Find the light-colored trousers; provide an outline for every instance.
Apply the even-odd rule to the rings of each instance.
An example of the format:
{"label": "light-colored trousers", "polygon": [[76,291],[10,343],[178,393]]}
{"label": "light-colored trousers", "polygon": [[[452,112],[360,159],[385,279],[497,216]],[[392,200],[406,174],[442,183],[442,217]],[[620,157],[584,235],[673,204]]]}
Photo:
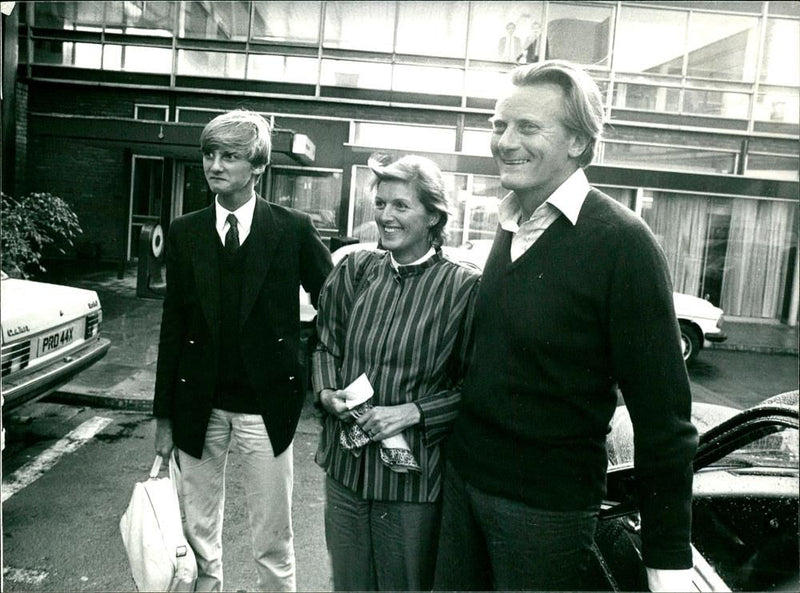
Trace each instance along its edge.
{"label": "light-colored trousers", "polygon": [[196,555],[198,567],[197,591],[221,591],[223,587],[222,539],[225,492],[225,475],[229,449],[233,449],[242,455],[244,472],[243,481],[245,491],[253,555],[256,563],[259,589],[265,591],[296,591],[296,583],[291,506],[293,482],[293,445],[275,458],[261,415],[235,413],[214,409],[211,414],[201,459],[197,459],[179,450],[179,457],[182,479],[181,495],[186,521],[186,536]]}

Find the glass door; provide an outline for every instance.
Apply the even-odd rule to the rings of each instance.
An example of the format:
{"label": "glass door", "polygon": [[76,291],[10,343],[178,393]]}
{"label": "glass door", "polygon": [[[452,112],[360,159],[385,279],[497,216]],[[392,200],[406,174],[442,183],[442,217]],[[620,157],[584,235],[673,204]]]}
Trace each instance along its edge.
{"label": "glass door", "polygon": [[204,175],[202,163],[179,162],[177,168],[175,199],[172,206],[171,219],[204,208],[212,203],[215,195],[210,191]]}

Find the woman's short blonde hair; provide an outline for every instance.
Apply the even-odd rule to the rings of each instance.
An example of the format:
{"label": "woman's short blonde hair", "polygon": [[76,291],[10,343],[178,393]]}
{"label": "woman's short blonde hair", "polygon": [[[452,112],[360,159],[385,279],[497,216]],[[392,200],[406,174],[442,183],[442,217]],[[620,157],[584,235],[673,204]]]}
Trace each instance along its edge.
{"label": "woman's short blonde hair", "polygon": [[258,113],[244,109],[238,109],[218,115],[208,123],[202,131],[200,140],[201,150],[205,152],[223,147],[234,150],[240,153],[255,167],[264,166],[269,163],[271,151],[271,127],[268,121]]}
{"label": "woman's short blonde hair", "polygon": [[429,237],[432,245],[441,246],[446,242],[447,236],[446,226],[449,218],[449,209],[441,170],[434,162],[427,158],[416,155],[407,155],[393,161],[388,155],[374,154],[369,159],[368,164],[375,176],[370,187],[373,191],[384,181],[402,181],[411,186],[416,192],[417,197],[429,213],[438,214],[438,222],[429,229]]}
{"label": "woman's short blonde hair", "polygon": [[548,83],[555,84],[562,88],[566,99],[564,110],[566,114],[564,124],[567,128],[584,136],[588,141],[583,153],[578,157],[578,164],[582,167],[588,166],[594,158],[597,145],[602,134],[604,117],[602,96],[596,83],[588,73],[579,66],[564,60],[551,60],[538,63],[515,67],[510,74],[512,84],[519,87]]}

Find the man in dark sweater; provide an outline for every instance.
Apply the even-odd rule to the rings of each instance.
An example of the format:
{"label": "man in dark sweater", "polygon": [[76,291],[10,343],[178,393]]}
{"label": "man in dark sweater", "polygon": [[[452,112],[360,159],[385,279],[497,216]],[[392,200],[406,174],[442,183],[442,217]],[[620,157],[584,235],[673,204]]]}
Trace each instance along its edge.
{"label": "man in dark sweater", "polygon": [[252,547],[260,590],[293,591],[296,585],[291,508],[293,481],[292,441],[305,397],[299,353],[299,285],[311,293],[314,304],[331,266],[331,257],[308,215],[264,201],[253,188],[270,160],[270,125],[257,113],[239,110],[217,116],[204,128],[200,139],[205,177],[216,198],[210,207],[178,218],[171,222],[166,245],[167,288],[161,326],[154,403],[156,453],[165,457],[176,447],[182,473],[181,493],[186,519],[185,531],[198,563],[197,591],[223,591],[222,540],[225,468],[230,447],[241,453]]}
{"label": "man in dark sweater", "polygon": [[491,146],[503,186],[511,191],[499,207],[500,226],[484,271],[476,303],[475,352],[462,389],[462,407],[449,442],[436,590],[577,590],[587,588],[583,581],[604,490],[607,465],[605,436],[621,390],[634,425],[636,477],[642,522],[643,557],[651,590],[689,590],[692,560],[690,545],[692,466],[698,436],[690,420],[691,393],[681,351],[667,263],[651,231],[634,213],[589,185],[582,169],[591,162],[602,128],[603,107],[599,89],[588,74],[568,62],[553,61],[516,68],[494,111]]}

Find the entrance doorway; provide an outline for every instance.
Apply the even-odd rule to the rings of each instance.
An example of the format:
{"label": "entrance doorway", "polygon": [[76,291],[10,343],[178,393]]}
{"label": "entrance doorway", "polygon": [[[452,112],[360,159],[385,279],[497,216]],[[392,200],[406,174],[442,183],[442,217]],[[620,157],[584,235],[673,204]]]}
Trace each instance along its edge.
{"label": "entrance doorway", "polygon": [[210,190],[204,176],[203,167],[201,163],[179,162],[177,166],[176,185],[172,206],[171,219],[206,207],[212,203],[214,195]]}

